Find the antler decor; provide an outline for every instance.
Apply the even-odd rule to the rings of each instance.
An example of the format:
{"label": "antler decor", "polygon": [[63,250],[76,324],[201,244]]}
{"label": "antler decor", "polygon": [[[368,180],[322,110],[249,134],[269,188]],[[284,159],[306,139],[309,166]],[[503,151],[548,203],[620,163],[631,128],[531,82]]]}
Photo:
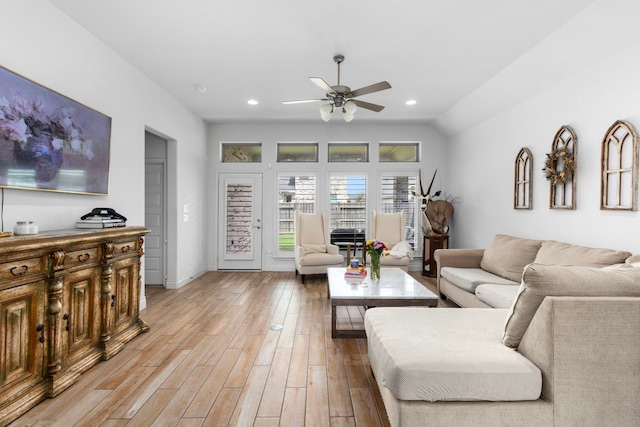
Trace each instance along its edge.
{"label": "antler decor", "polygon": [[419,171],[420,190],[419,194],[414,191],[410,192],[416,200],[420,200],[422,217],[422,231],[425,236],[433,232],[441,234],[447,234],[449,229],[448,223],[449,219],[453,212],[453,206],[447,200],[440,200],[432,201],[433,198],[440,196],[441,192],[440,189],[433,194],[431,193],[437,172],[437,168],[426,192],[424,192],[422,184],[421,171]]}
{"label": "antler decor", "polygon": [[430,184],[426,193],[424,192],[422,184],[421,171],[420,169],[419,174],[420,194],[417,194],[415,191],[411,191],[411,195],[421,201],[421,208],[423,211],[426,210],[426,207],[432,197],[436,197],[440,195],[442,191],[438,190],[435,194],[431,195],[431,190],[437,173],[437,169],[436,169],[433,176]]}

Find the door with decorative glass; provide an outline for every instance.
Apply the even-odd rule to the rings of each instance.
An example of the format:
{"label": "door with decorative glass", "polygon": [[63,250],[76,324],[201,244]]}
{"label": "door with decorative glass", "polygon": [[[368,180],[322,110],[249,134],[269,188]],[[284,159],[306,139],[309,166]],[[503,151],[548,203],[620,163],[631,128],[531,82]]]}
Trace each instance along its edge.
{"label": "door with decorative glass", "polygon": [[219,174],[219,193],[218,260],[218,268],[222,270],[228,269],[239,270],[260,270],[262,266],[262,185],[262,174]]}

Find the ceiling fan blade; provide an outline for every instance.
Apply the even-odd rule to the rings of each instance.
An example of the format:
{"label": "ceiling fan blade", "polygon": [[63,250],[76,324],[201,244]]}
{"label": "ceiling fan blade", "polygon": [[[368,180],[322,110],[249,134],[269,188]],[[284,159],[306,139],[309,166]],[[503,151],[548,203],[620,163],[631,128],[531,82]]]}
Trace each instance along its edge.
{"label": "ceiling fan blade", "polygon": [[334,89],[327,83],[321,78],[317,77],[310,77],[309,79],[315,84],[325,91],[327,93],[335,94],[336,93]]}
{"label": "ceiling fan blade", "polygon": [[386,81],[381,81],[381,82],[357,89],[353,91],[348,95],[351,97],[355,97],[374,92],[390,89],[391,85]]}
{"label": "ceiling fan blade", "polygon": [[313,99],[299,100],[283,101],[283,104],[294,104],[307,103],[323,101],[327,101],[328,99],[324,98],[326,99]]}
{"label": "ceiling fan blade", "polygon": [[350,103],[351,102],[355,103],[358,107],[378,112],[382,111],[385,107],[380,105],[354,99],[350,99]]}

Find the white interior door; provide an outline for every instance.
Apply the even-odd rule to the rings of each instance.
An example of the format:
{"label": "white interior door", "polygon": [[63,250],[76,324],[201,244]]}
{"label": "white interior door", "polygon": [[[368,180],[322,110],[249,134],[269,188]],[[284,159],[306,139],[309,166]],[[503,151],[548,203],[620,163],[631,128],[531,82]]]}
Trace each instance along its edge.
{"label": "white interior door", "polygon": [[219,174],[219,213],[218,269],[251,270],[260,270],[262,266],[262,174]]}
{"label": "white interior door", "polygon": [[165,233],[165,163],[161,162],[155,163],[147,162],[145,165],[145,225],[150,231],[145,237],[145,243],[144,247],[145,253],[145,284],[150,285],[165,285],[165,244],[166,240]]}

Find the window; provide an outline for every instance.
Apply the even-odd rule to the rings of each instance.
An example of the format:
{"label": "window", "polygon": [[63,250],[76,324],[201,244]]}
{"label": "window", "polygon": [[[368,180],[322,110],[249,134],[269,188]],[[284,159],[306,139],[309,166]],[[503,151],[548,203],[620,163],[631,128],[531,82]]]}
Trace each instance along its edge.
{"label": "window", "polygon": [[332,243],[344,235],[353,236],[358,236],[359,241],[363,238],[366,231],[367,215],[367,203],[366,199],[367,189],[367,177],[362,175],[353,175],[335,174],[330,177],[330,230],[332,237]]}
{"label": "window", "polygon": [[328,162],[369,162],[369,147],[368,143],[329,143],[328,148]]}
{"label": "window", "polygon": [[419,143],[415,142],[408,143],[404,142],[381,142],[379,145],[379,162],[419,162]]}
{"label": "window", "polygon": [[221,147],[222,151],[221,154],[223,162],[239,162],[260,163],[262,159],[261,143],[222,143]]}
{"label": "window", "polygon": [[381,175],[381,191],[380,212],[382,213],[405,212],[405,225],[406,233],[405,237],[415,251],[417,247],[417,226],[419,218],[419,213],[416,207],[416,201],[411,195],[411,191],[416,188],[417,180],[416,175]]}
{"label": "window", "polygon": [[318,143],[277,143],[277,162],[318,162]]}
{"label": "window", "polygon": [[278,185],[278,254],[284,255],[283,252],[293,252],[294,248],[294,222],[295,210],[299,210],[304,213],[315,213],[316,185],[316,177],[313,175],[284,174],[277,174]]}

